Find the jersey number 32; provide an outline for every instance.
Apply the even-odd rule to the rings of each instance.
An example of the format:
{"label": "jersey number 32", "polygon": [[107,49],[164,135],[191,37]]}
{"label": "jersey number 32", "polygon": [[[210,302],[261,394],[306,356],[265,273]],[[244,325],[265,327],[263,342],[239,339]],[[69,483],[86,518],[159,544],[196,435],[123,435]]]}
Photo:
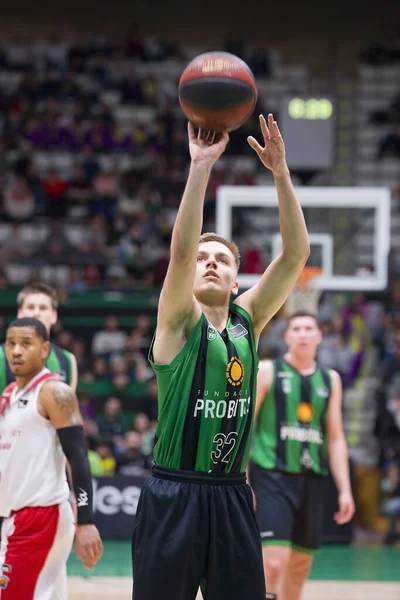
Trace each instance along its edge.
{"label": "jersey number 32", "polygon": [[231,432],[226,435],[221,433],[216,434],[213,441],[216,445],[215,449],[211,453],[211,457],[215,465],[219,462],[229,463],[233,450],[236,444],[238,433],[236,432]]}

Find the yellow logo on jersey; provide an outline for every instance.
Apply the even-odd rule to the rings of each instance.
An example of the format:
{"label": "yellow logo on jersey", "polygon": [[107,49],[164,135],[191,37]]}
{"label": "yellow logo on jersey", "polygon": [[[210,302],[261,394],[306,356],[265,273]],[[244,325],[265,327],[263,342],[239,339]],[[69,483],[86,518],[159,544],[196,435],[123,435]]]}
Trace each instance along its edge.
{"label": "yellow logo on jersey", "polygon": [[242,361],[238,357],[234,356],[231,359],[226,368],[226,376],[230,384],[234,386],[239,386],[242,382],[244,378],[244,365]]}
{"label": "yellow logo on jersey", "polygon": [[299,420],[303,423],[308,423],[312,421],[314,415],[314,411],[312,406],[310,404],[306,403],[301,403],[297,408],[297,416]]}

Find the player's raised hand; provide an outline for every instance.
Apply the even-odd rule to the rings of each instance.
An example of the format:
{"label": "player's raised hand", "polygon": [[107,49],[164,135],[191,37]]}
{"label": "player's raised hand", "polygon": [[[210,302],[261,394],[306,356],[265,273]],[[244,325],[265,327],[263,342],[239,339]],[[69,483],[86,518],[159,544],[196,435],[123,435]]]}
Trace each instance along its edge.
{"label": "player's raised hand", "polygon": [[89,524],[85,525],[79,525],[76,527],[75,540],[75,544],[77,557],[81,560],[85,568],[92,570],[101,556],[103,551],[103,547],[99,532],[94,524]]}
{"label": "player's raised hand", "polygon": [[229,140],[229,136],[227,132],[218,134],[205,130],[200,129],[197,137],[194,130],[193,124],[189,122],[188,127],[189,147],[192,163],[197,164],[202,164],[210,168],[212,167],[224,151]]}
{"label": "player's raised hand", "polygon": [[353,516],[355,511],[355,507],[353,498],[351,493],[341,493],[338,498],[339,510],[334,514],[334,519],[338,525],[344,524],[350,521]]}
{"label": "player's raised hand", "polygon": [[254,137],[250,136],[247,139],[248,143],[255,151],[266,168],[270,169],[277,178],[285,176],[288,172],[285,151],[285,145],[278,126],[271,112],[268,116],[268,125],[263,115],[259,117],[260,126],[264,141],[264,146],[261,146]]}

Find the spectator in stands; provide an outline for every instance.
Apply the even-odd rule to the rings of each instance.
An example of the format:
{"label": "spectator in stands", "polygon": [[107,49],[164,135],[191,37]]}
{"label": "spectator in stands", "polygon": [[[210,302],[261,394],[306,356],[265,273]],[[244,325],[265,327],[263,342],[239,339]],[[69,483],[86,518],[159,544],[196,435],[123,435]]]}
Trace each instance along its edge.
{"label": "spectator in stands", "polygon": [[7,219],[14,222],[29,222],[35,214],[36,204],[35,196],[30,190],[24,177],[19,176],[9,182],[4,191],[4,214]]}
{"label": "spectator in stands", "polygon": [[100,455],[96,450],[96,445],[91,442],[91,440],[88,440],[88,456],[90,467],[92,477],[101,477],[105,474],[104,470],[103,461]]}
{"label": "spectator in stands", "polygon": [[151,465],[149,463],[148,457],[142,455],[142,434],[136,431],[128,431],[124,437],[124,445],[125,449],[123,453],[118,457],[116,465],[116,472],[119,474],[129,476],[141,476],[150,474]]}
{"label": "spectator in stands", "polygon": [[[89,394],[81,391],[78,395],[80,411],[83,419],[91,422],[95,422],[95,416],[96,418],[95,410],[91,402]],[[79,364],[77,356],[75,355],[77,359],[78,368],[79,368]]]}
{"label": "spectator in stands", "polygon": [[93,191],[92,186],[86,175],[85,169],[81,163],[77,163],[74,167],[74,173],[69,184],[68,191],[68,197],[71,205],[75,205],[83,207],[86,209],[86,214],[88,214],[89,209],[93,196]]}
{"label": "spectator in stands", "polygon": [[397,525],[400,514],[400,460],[392,461],[387,481],[389,482],[391,495],[392,497],[384,502],[382,508],[382,513],[389,517],[389,530],[385,536],[384,541],[385,545],[392,545],[400,541],[400,535],[397,529]]}
{"label": "spectator in stands", "polygon": [[79,246],[82,258],[85,264],[91,264],[95,263],[100,264],[104,264],[107,250],[108,233],[107,222],[104,214],[96,214],[89,221],[87,230]]}
{"label": "spectator in stands", "polygon": [[67,204],[66,199],[67,199],[68,183],[56,168],[50,168],[46,177],[43,181],[43,186],[47,199],[47,214],[51,217],[57,219],[65,217]]}
{"label": "spectator in stands", "polygon": [[78,267],[70,266],[68,274],[68,279],[66,283],[66,288],[67,294],[82,294],[86,292],[88,287],[84,279],[83,272]]}
{"label": "spectator in stands", "polygon": [[129,273],[133,276],[135,283],[139,284],[146,287],[150,287],[152,282],[151,271],[154,260],[150,254],[150,248],[142,242],[137,242],[136,246],[136,250],[128,263]]}
{"label": "spectator in stands", "polygon": [[347,388],[351,379],[352,366],[354,358],[354,353],[343,335],[343,318],[339,315],[335,315],[333,319],[321,322],[321,328],[323,333],[323,337],[320,345],[318,349],[318,362],[322,367],[335,369],[341,375],[343,387]]}
{"label": "spectator in stands", "polygon": [[121,94],[121,99],[123,104],[143,105],[144,103],[145,97],[142,86],[142,83],[133,68],[131,68],[122,82],[119,87]]}
{"label": "spectator in stands", "polygon": [[71,245],[64,229],[64,222],[60,219],[56,219],[51,222],[50,226],[50,230],[40,249],[40,255],[52,264],[65,264],[69,262],[70,256]]}
{"label": "spectator in stands", "polygon": [[118,319],[114,316],[108,316],[105,321],[105,329],[103,330],[97,331],[92,340],[92,352],[96,355],[107,355],[122,350],[127,334],[119,328],[119,324]]}
{"label": "spectator in stands", "polygon": [[100,456],[101,460],[102,472],[102,476],[110,476],[114,475],[116,468],[116,461],[113,452],[113,443],[103,440],[101,440],[95,447],[96,453]]}
{"label": "spectator in stands", "polygon": [[166,273],[168,268],[170,257],[170,251],[168,246],[162,246],[156,259],[153,265],[151,272],[151,285],[154,287],[161,287],[164,281]]}
{"label": "spectator in stands", "polygon": [[123,437],[126,431],[126,427],[123,422],[121,414],[122,412],[122,404],[120,399],[116,397],[109,397],[104,405],[104,416],[98,421],[99,433],[100,438],[104,441],[119,445],[123,445]]}
{"label": "spectator in stands", "polygon": [[12,227],[8,234],[3,241],[1,252],[3,253],[2,259],[6,262],[16,262],[28,259],[32,256],[33,250],[33,244],[31,240],[26,238],[23,234],[20,224],[17,223],[13,223]]}
{"label": "spectator in stands", "polygon": [[141,454],[146,457],[150,465],[154,444],[154,438],[155,432],[152,428],[152,425],[149,417],[146,413],[140,412],[135,415],[133,422],[133,429],[141,434],[142,438],[141,450]]}
{"label": "spectator in stands", "polygon": [[146,314],[138,314],[135,327],[130,336],[138,336],[138,344],[137,348],[141,351],[145,358],[147,358],[149,350],[153,335],[153,329],[151,323],[150,317]]}
{"label": "spectator in stands", "polygon": [[367,324],[368,310],[368,304],[363,293],[354,293],[349,303],[345,305],[342,312],[343,322],[343,331],[344,337],[350,348],[353,354],[353,358],[348,383],[350,384],[354,382],[361,371],[366,353],[367,349],[371,347],[371,335]]}
{"label": "spectator in stands", "polygon": [[94,199],[91,210],[95,213],[102,213],[109,219],[111,219],[114,213],[118,195],[120,191],[119,181],[119,177],[113,168],[104,168],[94,177],[93,181]]}
{"label": "spectator in stands", "polygon": [[88,380],[97,381],[103,381],[106,379],[108,372],[108,368],[107,361],[102,357],[98,356],[93,360],[93,364],[90,373],[89,371],[90,376]]}
{"label": "spectator in stands", "polygon": [[377,160],[381,159],[386,156],[392,156],[390,157],[400,158],[400,124],[395,124],[392,128],[390,133],[384,137],[381,143],[380,143],[376,158]]}
{"label": "spectator in stands", "polygon": [[158,414],[158,393],[157,382],[154,376],[151,380],[150,378],[147,388],[147,395],[145,404],[146,408],[146,413],[151,421],[156,421]]}

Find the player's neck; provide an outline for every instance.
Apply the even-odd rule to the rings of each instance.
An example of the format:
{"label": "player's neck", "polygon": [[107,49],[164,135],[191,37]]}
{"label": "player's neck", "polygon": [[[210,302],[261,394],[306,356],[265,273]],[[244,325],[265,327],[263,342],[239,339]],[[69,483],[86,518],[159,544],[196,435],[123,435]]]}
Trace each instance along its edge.
{"label": "player's neck", "polygon": [[305,375],[312,373],[316,368],[316,364],[315,355],[304,356],[300,356],[289,351],[284,356],[284,360],[291,366],[296,370]]}
{"label": "player's neck", "polygon": [[28,374],[19,376],[15,376],[15,382],[16,380],[18,390],[21,390],[27,386],[32,379],[38,375],[43,368],[42,366],[39,370],[36,370]]}
{"label": "player's neck", "polygon": [[228,320],[229,310],[229,305],[219,306],[211,306],[200,303],[201,308],[207,319],[213,326],[217,331],[222,332],[225,328]]}

